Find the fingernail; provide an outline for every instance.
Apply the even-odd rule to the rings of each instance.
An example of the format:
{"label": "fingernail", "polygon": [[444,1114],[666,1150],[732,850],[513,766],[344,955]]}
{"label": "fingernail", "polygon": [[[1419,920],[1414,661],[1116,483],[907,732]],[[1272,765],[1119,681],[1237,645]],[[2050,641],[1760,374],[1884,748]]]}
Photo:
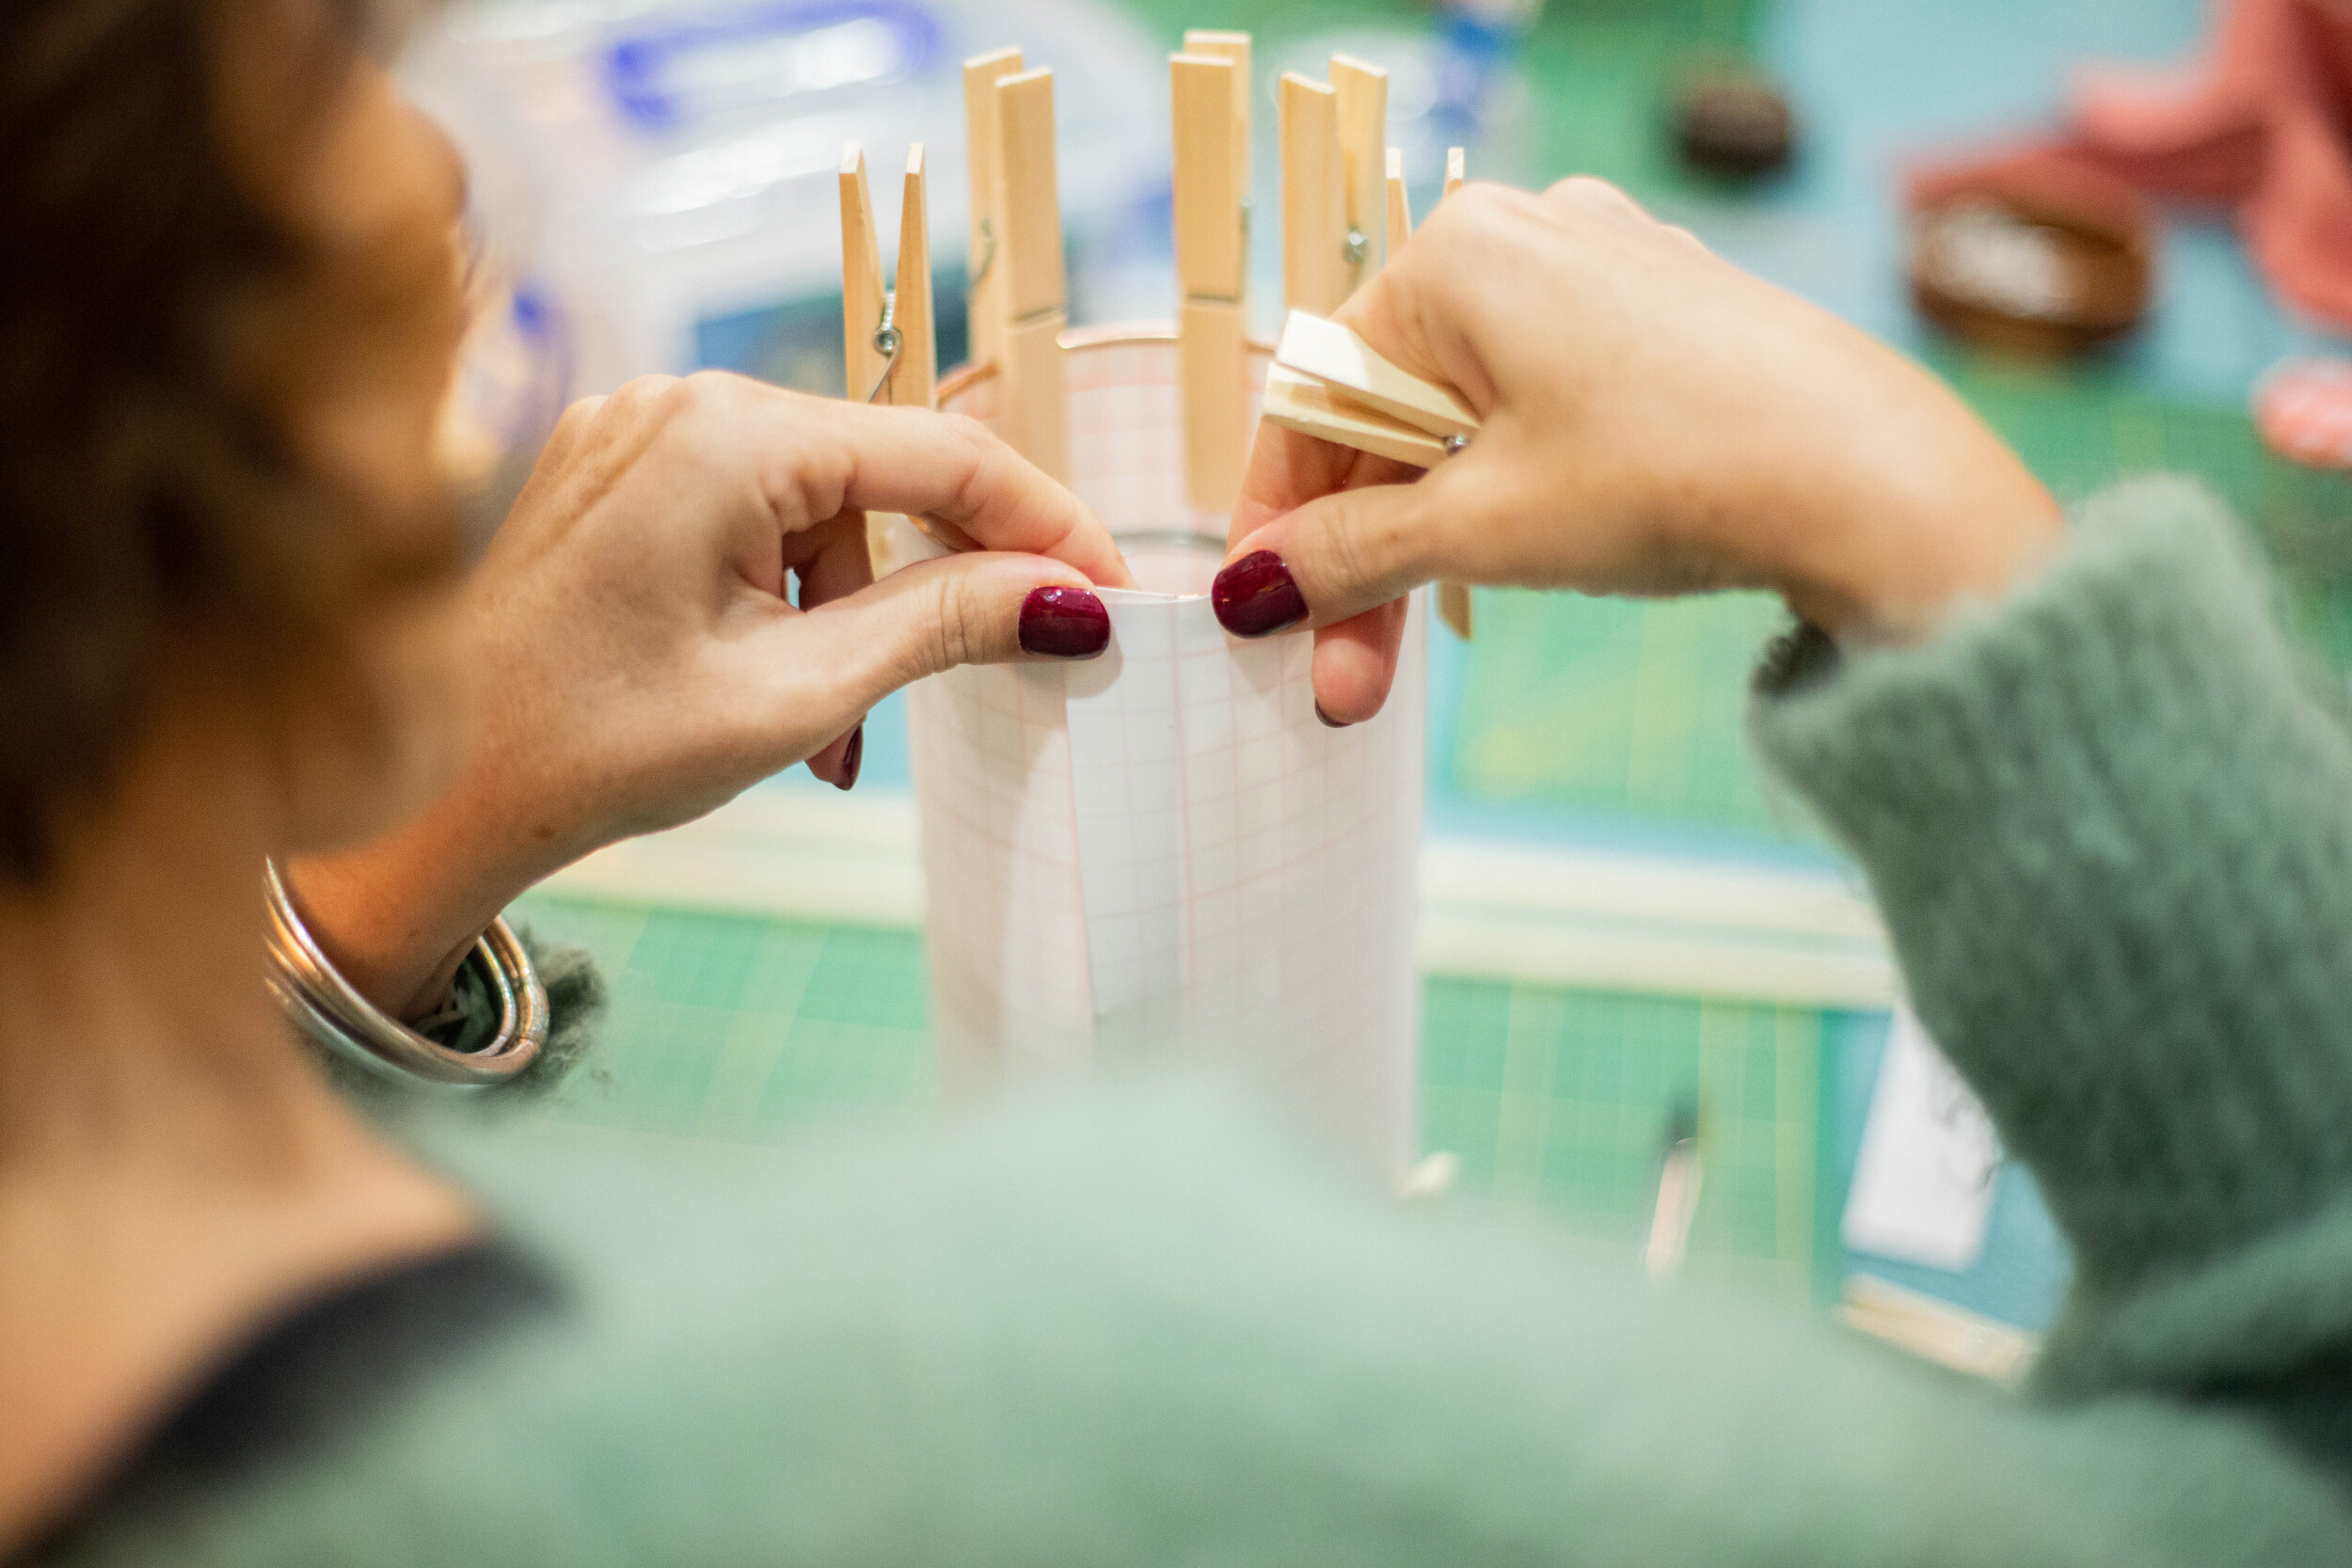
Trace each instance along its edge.
{"label": "fingernail", "polygon": [[1034,589],[1024,601],[1019,619],[1019,641],[1023,650],[1032,655],[1062,658],[1089,658],[1104,652],[1112,631],[1106,608],[1096,594],[1080,588],[1056,586]]}
{"label": "fingernail", "polygon": [[1326,728],[1336,729],[1347,728],[1352,721],[1336,721],[1329,717],[1317,700],[1314,705],[1314,712],[1317,719]]}
{"label": "fingernail", "polygon": [[1258,550],[1229,564],[1215,578],[1211,594],[1214,610],[1220,624],[1233,635],[1255,638],[1270,634],[1303,620],[1308,612],[1302,594],[1279,556],[1269,550]]}
{"label": "fingernail", "polygon": [[842,776],[836,786],[846,792],[852,788],[857,781],[862,764],[864,736],[862,721],[853,731],[843,756]]}

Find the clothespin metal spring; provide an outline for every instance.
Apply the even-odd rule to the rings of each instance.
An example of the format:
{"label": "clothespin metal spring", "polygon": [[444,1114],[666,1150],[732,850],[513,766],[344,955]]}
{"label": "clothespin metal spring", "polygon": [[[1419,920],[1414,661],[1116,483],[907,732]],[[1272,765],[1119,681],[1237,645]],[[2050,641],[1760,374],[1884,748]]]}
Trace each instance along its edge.
{"label": "clothespin metal spring", "polygon": [[873,387],[863,401],[869,404],[875,403],[889,383],[902,345],[902,336],[894,324],[897,295],[894,291],[885,293],[882,317],[871,341],[875,350],[885,356],[883,365]]}

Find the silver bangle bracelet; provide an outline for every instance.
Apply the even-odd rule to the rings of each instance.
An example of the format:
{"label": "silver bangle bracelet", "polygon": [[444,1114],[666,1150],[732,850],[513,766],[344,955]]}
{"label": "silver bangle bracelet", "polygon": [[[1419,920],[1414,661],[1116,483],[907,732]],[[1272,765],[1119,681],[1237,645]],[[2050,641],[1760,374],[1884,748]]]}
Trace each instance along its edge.
{"label": "silver bangle bracelet", "polygon": [[522,943],[502,917],[494,920],[473,947],[469,961],[478,961],[499,1005],[499,1025],[493,1038],[478,1052],[453,1051],[395,1020],[369,1002],[331,965],[294,907],[276,863],[264,861],[268,925],[269,983],[274,995],[301,1032],[338,1056],[378,1075],[457,1088],[483,1088],[511,1081],[539,1056],[549,1024],[546,990]]}

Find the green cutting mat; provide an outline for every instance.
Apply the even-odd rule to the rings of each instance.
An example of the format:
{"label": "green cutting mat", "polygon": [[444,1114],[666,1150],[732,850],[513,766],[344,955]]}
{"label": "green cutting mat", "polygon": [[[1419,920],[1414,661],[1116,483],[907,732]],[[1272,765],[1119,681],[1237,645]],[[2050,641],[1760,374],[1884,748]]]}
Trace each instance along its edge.
{"label": "green cutting mat", "polygon": [[2269,452],[2248,417],[2237,410],[2184,406],[2151,398],[2097,367],[2035,367],[1947,349],[1931,361],[2065,502],[2084,499],[2122,478],[2162,470],[2193,475],[2228,503],[2249,527],[2275,568],[2287,626],[2316,675],[2342,694],[2344,676],[2352,670],[2352,479],[2288,463]]}
{"label": "green cutting mat", "polygon": [[1709,1269],[1799,1291],[1809,1287],[1821,1228],[1818,1108],[1825,1043],[1821,1014],[1808,1009],[1746,1006],[1438,978],[1423,988],[1422,1120],[1423,1147],[1459,1154],[1467,1190],[1551,1206],[1577,1229],[1639,1249],[1656,1196],[1661,1154],[1672,1113],[1679,1106],[1695,1112],[1705,1149],[1705,1176],[1691,1239],[1692,1256]]}
{"label": "green cutting mat", "polygon": [[[1808,1288],[1819,1223],[1816,1181],[1821,1016],[1805,1010],[1567,992],[1545,988],[1438,980],[1424,988],[1423,1148],[1458,1153],[1467,1189],[1547,1202],[1581,1231],[1637,1246],[1653,1199],[1664,1131],[1677,1105],[1693,1107],[1706,1130],[1707,1171],[1692,1240],[1696,1265],[1801,1291]],[[772,1144],[810,1126],[922,1103],[932,1083],[920,939],[906,933],[800,925],[728,915],[623,908],[537,894],[524,899],[520,913],[540,935],[594,951],[612,985],[613,1006],[589,1065],[537,1113],[550,1119],[632,1133],[729,1143]]]}
{"label": "green cutting mat", "polygon": [[703,1141],[771,1143],[804,1126],[841,1116],[914,1104],[929,1094],[931,1080],[926,981],[918,939],[912,933],[775,922],[733,915],[618,906],[532,894],[518,906],[522,919],[542,937],[585,947],[596,957],[612,989],[612,1008],[588,1064],[544,1107],[547,1117],[572,1123]]}
{"label": "green cutting mat", "polygon": [[1458,730],[1451,756],[1438,759],[1435,785],[1443,797],[1470,801],[1556,806],[1788,840],[1814,836],[1803,811],[1786,792],[1774,790],[1755,766],[1740,724],[1747,672],[1761,645],[1787,619],[1776,602],[1761,594],[1739,594],[1673,605],[1482,591],[1460,699]]}

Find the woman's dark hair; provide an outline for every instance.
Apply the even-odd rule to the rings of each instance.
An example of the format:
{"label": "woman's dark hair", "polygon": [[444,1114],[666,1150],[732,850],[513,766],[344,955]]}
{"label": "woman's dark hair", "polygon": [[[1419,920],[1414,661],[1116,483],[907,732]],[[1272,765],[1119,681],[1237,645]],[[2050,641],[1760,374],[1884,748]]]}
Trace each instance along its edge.
{"label": "woman's dark hair", "polygon": [[339,290],[326,273],[351,261],[314,253],[267,206],[268,163],[291,164],[346,81],[376,18],[358,0],[11,0],[0,9],[0,880],[39,881],[53,864],[61,816],[72,803],[101,798],[141,721],[168,628],[192,614],[254,639],[260,670],[331,656],[333,626],[368,566],[352,542],[369,533],[349,498],[301,467],[292,432],[304,359],[333,354],[335,309],[366,309],[367,287]]}

